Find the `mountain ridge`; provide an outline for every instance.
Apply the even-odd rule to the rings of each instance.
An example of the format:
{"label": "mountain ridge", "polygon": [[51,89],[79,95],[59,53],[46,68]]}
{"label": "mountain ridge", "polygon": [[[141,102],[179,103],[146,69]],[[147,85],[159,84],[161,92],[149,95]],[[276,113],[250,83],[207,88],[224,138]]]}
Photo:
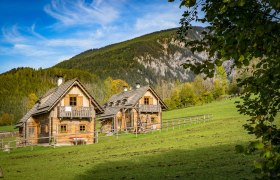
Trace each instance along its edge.
{"label": "mountain ridge", "polygon": [[[69,69],[78,69],[87,71],[97,75],[102,79],[104,79],[109,76],[115,79],[123,79],[130,83],[135,83],[136,80],[143,84],[157,84],[162,81],[172,82],[176,79],[183,82],[191,81],[195,75],[179,66],[184,63],[186,59],[191,58],[202,59],[206,56],[201,54],[197,55],[194,55],[181,43],[176,39],[176,33],[177,29],[173,28],[144,35],[133,39],[118,43],[109,45],[98,49],[90,49],[79,54],[65,61],[61,62],[54,66],[55,67]],[[201,27],[195,27],[189,31],[187,38],[192,39],[197,39],[201,38],[201,32],[205,29]]]}

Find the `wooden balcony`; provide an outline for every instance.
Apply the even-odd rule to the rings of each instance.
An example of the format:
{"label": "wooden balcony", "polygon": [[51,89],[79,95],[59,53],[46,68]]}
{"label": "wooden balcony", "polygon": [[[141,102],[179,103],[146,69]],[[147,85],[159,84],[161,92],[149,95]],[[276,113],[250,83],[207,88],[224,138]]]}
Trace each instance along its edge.
{"label": "wooden balcony", "polygon": [[140,112],[160,112],[160,106],[158,105],[140,105],[139,108],[140,108]]}
{"label": "wooden balcony", "polygon": [[92,107],[79,107],[63,106],[59,106],[58,109],[58,118],[89,118],[93,116],[94,112],[94,108]]}

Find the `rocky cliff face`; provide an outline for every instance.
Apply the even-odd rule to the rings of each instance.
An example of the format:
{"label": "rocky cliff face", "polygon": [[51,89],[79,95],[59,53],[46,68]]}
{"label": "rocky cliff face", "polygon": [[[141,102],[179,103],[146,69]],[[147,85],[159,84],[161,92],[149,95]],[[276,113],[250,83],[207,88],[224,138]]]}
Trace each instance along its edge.
{"label": "rocky cliff face", "polygon": [[[140,64],[144,66],[146,70],[153,71],[155,75],[158,79],[167,81],[178,80],[182,82],[190,81],[194,78],[194,74],[190,71],[183,68],[182,66],[186,61],[194,58],[199,60],[203,60],[207,57],[205,53],[202,53],[193,55],[188,49],[183,46],[185,45],[174,38],[170,39],[166,39],[162,42],[158,38],[157,43],[161,46],[162,50],[161,56],[157,57],[154,57],[150,54],[146,53],[146,54],[134,57],[134,59]],[[149,77],[145,77],[146,82],[149,82]]]}

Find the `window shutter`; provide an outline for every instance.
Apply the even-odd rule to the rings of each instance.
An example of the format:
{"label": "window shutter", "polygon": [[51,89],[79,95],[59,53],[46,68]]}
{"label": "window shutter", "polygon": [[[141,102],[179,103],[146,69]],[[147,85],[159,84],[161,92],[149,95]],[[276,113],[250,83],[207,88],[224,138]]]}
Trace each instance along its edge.
{"label": "window shutter", "polygon": [[70,99],[68,93],[66,96],[65,94],[64,101],[64,106],[69,106],[70,104]]}
{"label": "window shutter", "polygon": [[144,98],[143,96],[140,100],[140,104],[144,104]]}
{"label": "window shutter", "polygon": [[149,97],[149,105],[153,105],[153,97]]}
{"label": "window shutter", "polygon": [[83,105],[83,96],[78,96],[77,99],[77,105],[78,107],[82,107]]}

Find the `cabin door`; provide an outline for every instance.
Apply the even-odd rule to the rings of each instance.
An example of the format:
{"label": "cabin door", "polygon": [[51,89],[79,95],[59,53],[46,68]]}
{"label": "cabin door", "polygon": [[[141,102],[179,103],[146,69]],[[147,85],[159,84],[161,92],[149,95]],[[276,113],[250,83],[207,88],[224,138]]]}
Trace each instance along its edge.
{"label": "cabin door", "polygon": [[118,127],[117,128],[118,130],[121,129],[122,125],[122,118],[120,116],[118,119]]}
{"label": "cabin door", "polygon": [[27,131],[28,135],[27,138],[29,142],[29,143],[36,144],[38,140],[37,137],[38,139],[38,127],[33,125],[34,126],[28,126],[28,133]]}
{"label": "cabin door", "polygon": [[133,118],[134,120],[133,112],[131,111],[127,114],[126,118],[127,126],[127,128],[132,128],[133,126],[133,121],[134,123]]}

